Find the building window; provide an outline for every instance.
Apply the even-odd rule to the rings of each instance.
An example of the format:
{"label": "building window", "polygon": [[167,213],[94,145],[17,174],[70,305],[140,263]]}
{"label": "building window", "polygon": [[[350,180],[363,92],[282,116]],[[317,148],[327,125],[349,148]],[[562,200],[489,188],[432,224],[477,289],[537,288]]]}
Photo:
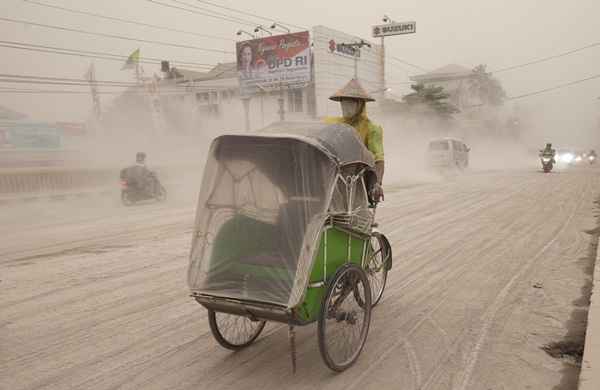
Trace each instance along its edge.
{"label": "building window", "polygon": [[303,89],[294,89],[288,91],[288,108],[289,112],[304,112],[303,101]]}
{"label": "building window", "polygon": [[207,103],[209,99],[209,97],[208,93],[196,93],[196,99],[198,103]]}

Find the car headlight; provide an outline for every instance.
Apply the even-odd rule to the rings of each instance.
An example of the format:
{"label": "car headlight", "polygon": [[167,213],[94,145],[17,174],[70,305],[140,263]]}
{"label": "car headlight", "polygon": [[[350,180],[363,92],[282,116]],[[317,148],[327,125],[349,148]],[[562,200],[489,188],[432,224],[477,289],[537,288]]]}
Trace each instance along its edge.
{"label": "car headlight", "polygon": [[561,160],[568,163],[573,161],[573,160],[575,156],[573,154],[569,153],[564,153],[566,154],[561,155]]}
{"label": "car headlight", "polygon": [[576,162],[580,162],[582,160],[581,156],[576,156],[575,159]]}
{"label": "car headlight", "polygon": [[544,162],[548,162],[552,159],[549,157],[543,157],[542,160]]}

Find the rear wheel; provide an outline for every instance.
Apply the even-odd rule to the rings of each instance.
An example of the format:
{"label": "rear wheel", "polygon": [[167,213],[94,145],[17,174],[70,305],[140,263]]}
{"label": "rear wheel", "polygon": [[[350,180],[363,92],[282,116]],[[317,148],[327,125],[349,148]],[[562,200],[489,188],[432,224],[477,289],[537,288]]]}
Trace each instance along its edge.
{"label": "rear wheel", "polygon": [[131,200],[127,191],[123,191],[122,190],[121,195],[122,204],[126,206],[130,206],[134,204],[133,200]]}
{"label": "rear wheel", "polygon": [[160,202],[165,201],[167,196],[167,194],[166,189],[160,184],[156,184],[158,185],[157,189],[156,200]]}
{"label": "rear wheel", "polygon": [[266,321],[252,320],[247,317],[218,312],[209,309],[208,316],[210,328],[213,335],[219,344],[225,348],[232,350],[240,350],[252,344],[261,333],[265,326]]}
{"label": "rear wheel", "polygon": [[327,291],[321,307],[318,323],[318,338],[320,353],[326,365],[334,371],[341,372],[350,367],[357,359],[361,352],[366,340],[370,323],[371,309],[371,293],[367,275],[363,269],[353,264],[348,264],[339,269],[328,285]]}

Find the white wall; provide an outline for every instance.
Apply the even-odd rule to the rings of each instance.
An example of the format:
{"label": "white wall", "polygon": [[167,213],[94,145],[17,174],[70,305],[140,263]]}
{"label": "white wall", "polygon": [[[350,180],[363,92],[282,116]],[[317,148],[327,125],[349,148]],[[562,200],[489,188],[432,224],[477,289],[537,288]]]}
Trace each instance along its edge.
{"label": "white wall", "polygon": [[[337,43],[348,43],[359,42],[361,38],[322,26],[315,26],[313,30],[313,37],[314,76],[316,90],[317,112],[317,117],[340,115],[339,104],[328,99],[333,93],[345,85],[348,81],[354,77],[354,58],[349,56],[330,52],[329,43],[332,39]],[[364,46],[358,59],[358,79],[367,91],[379,91],[383,89],[383,66],[382,49],[380,45],[376,45],[371,42],[372,48]],[[378,111],[377,103],[371,103],[368,108]],[[375,94],[375,99],[379,98],[382,94]]]}

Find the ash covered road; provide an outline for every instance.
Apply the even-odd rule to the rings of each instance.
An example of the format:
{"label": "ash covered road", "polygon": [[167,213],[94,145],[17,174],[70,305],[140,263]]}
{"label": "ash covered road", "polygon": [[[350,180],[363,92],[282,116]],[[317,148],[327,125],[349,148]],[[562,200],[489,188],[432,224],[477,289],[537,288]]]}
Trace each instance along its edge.
{"label": "ash covered road", "polygon": [[551,357],[541,347],[581,333],[585,311],[585,292],[592,254],[597,238],[587,232],[595,227],[594,208],[600,192],[600,169],[582,167],[545,175],[535,171],[486,172],[461,175],[437,182],[387,191],[385,203],[378,209],[378,222],[393,244],[394,263],[383,300],[373,313],[367,344],[355,366],[341,374],[334,374],[325,367],[318,352],[316,326],[297,328],[298,371],[292,375],[286,326],[270,323],[254,345],[236,354],[221,348],[211,336],[205,310],[187,296],[186,271],[194,209],[191,203],[142,206],[124,209],[111,204],[100,211],[42,212],[21,219],[18,209],[5,212],[0,235],[0,389],[282,389],[553,389],[575,389],[578,368],[567,360]]}

